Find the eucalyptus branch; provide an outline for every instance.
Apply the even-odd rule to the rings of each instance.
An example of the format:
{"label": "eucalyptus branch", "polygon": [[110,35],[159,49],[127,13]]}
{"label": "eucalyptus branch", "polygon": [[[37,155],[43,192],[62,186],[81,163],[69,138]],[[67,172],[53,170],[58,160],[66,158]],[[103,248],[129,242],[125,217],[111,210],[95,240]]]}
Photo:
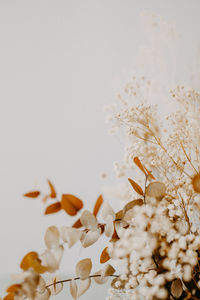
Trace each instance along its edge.
{"label": "eucalyptus branch", "polygon": [[[46,288],[48,288],[52,286],[56,286],[54,285],[62,283],[70,282],[74,280],[76,281],[77,280],[81,280],[81,279],[80,277],[76,277],[74,278],[66,279],[57,281],[46,286]],[[94,274],[87,277],[90,278],[97,278],[102,276],[99,274]],[[105,277],[112,277],[117,278],[120,276],[118,275],[110,275]]]}

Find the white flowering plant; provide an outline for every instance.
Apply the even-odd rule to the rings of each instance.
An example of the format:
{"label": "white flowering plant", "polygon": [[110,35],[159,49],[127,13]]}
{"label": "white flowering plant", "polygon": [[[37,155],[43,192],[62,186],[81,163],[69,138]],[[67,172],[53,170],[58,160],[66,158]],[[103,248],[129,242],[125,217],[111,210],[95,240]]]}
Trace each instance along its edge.
{"label": "white flowering plant", "polygon": [[[127,197],[124,202],[121,210],[116,212],[107,202],[103,201],[103,196],[99,195],[92,212],[83,209],[83,202],[76,196],[69,194],[63,194],[59,200],[54,185],[48,180],[50,191],[49,195],[42,195],[43,202],[54,201],[45,209],[45,214],[53,214],[63,210],[70,216],[78,215],[78,220],[71,226],[64,226],[59,229],[55,226],[48,227],[44,238],[46,249],[41,255],[34,251],[26,254],[20,264],[21,272],[16,278],[17,283],[8,287],[4,300],[21,300],[26,298],[34,300],[46,300],[62,291],[65,282],[69,282],[70,292],[73,298],[77,299],[87,291],[93,279],[98,284],[103,284],[112,276],[110,300],[114,297],[115,291],[124,291],[129,299],[183,299],[200,299],[200,176],[200,91],[179,87],[169,92],[178,104],[178,109],[166,119],[166,125],[161,125],[155,106],[145,104],[140,98],[141,90],[148,90],[151,86],[151,82],[143,77],[138,81],[135,77],[125,87],[123,91],[119,96],[118,102],[111,106],[112,113],[109,119],[112,125],[112,131],[120,128],[124,128],[127,142],[123,161],[115,165],[118,176],[126,176],[128,169],[135,169],[135,178],[127,178]],[[92,270],[92,259],[88,257],[78,262],[75,268],[75,277],[61,280],[54,276],[50,281],[45,280],[43,274],[48,276],[58,270],[66,247],[72,248],[79,240],[84,248],[91,247],[99,238],[104,235],[110,239],[100,256],[100,262],[103,266],[101,270]],[[30,198],[37,198],[41,196],[41,191],[31,191],[23,196]],[[99,221],[98,214],[100,210],[103,222]],[[115,270],[117,263],[123,267]]]}

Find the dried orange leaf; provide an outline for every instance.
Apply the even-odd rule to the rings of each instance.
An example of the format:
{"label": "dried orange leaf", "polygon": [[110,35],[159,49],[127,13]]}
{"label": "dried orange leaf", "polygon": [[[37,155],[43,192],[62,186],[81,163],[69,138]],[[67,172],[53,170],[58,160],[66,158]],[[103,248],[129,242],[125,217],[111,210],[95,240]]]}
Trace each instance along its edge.
{"label": "dried orange leaf", "polygon": [[6,295],[3,299],[4,300],[14,300],[15,296],[13,293],[10,293]]}
{"label": "dried orange leaf", "polygon": [[34,259],[36,260],[31,260],[30,263],[30,268],[31,266],[34,270],[36,272],[40,274],[42,274],[46,272],[47,271],[47,267],[42,265],[41,264],[41,260],[39,259]]}
{"label": "dried orange leaf", "polygon": [[97,215],[102,205],[103,201],[103,199],[102,195],[100,195],[97,200],[94,207],[93,212],[94,216],[98,216]]}
{"label": "dried orange leaf", "polygon": [[52,198],[56,198],[56,192],[54,187],[50,180],[48,180],[48,182],[50,189],[51,192],[49,196]]}
{"label": "dried orange leaf", "polygon": [[51,214],[55,213],[61,210],[62,209],[61,204],[60,202],[55,202],[57,203],[54,203],[48,206],[45,211],[45,215],[50,214]]}
{"label": "dried orange leaf", "polygon": [[78,262],[76,266],[76,275],[82,280],[84,280],[88,278],[90,274],[92,267],[92,263],[90,258],[85,258],[87,259],[84,259]]}
{"label": "dried orange leaf", "polygon": [[26,197],[31,198],[36,198],[40,195],[40,191],[32,191],[30,192],[29,192],[23,195]]}
{"label": "dried orange leaf", "polygon": [[200,193],[200,173],[196,174],[192,179],[192,185],[195,192]]}
{"label": "dried orange leaf", "polygon": [[21,284],[14,284],[10,286],[9,286],[6,291],[8,293],[14,293],[18,291],[21,287]]}
{"label": "dried orange leaf", "polygon": [[71,216],[75,216],[79,210],[81,210],[83,208],[83,204],[82,200],[81,200],[75,196],[70,194],[63,194],[62,196],[61,203],[62,209],[63,209]]}
{"label": "dried orange leaf", "polygon": [[110,259],[110,257],[107,251],[108,249],[108,247],[104,248],[104,249],[101,254],[100,259],[100,263],[102,264],[106,262]]}
{"label": "dried orange leaf", "polygon": [[147,176],[147,174],[144,167],[141,162],[139,158],[137,157],[135,157],[134,156],[133,161],[142,172]]}
{"label": "dried orange leaf", "polygon": [[119,239],[119,237],[115,228],[115,225],[114,228],[114,232],[112,236],[111,241],[115,241]]}
{"label": "dried orange leaf", "polygon": [[74,228],[81,228],[82,226],[80,219],[80,218],[71,226]]}
{"label": "dried orange leaf", "polygon": [[28,252],[30,253],[26,254],[21,263],[20,266],[24,271],[30,269],[28,268],[33,268],[35,272],[39,273],[43,273],[47,271],[47,268],[41,265],[41,261],[38,256],[37,252]]}
{"label": "dried orange leaf", "polygon": [[134,181],[130,178],[128,178],[128,180],[135,191],[136,192],[139,194],[143,196],[144,194],[142,188]]}
{"label": "dried orange leaf", "polygon": [[149,171],[144,165],[144,168],[148,175],[151,179],[155,180],[155,178],[152,174],[151,171]]}
{"label": "dried orange leaf", "polygon": [[24,270],[24,271],[30,268],[30,263],[33,259],[34,260],[38,258],[38,253],[33,251],[28,253],[27,253],[22,260],[20,266],[20,268]]}

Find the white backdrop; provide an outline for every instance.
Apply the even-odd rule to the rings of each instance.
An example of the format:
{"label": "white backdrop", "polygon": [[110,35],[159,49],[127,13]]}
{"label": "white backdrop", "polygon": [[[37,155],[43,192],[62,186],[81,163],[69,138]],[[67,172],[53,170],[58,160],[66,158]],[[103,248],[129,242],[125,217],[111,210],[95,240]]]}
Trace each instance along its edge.
{"label": "white backdrop", "polygon": [[[47,191],[46,178],[50,178],[59,192],[74,193],[85,201],[86,206],[91,208],[103,185],[114,181],[113,169],[113,161],[121,158],[123,147],[116,138],[109,136],[104,121],[103,106],[112,102],[114,98],[113,83],[116,77],[120,77],[124,70],[130,70],[134,67],[135,59],[141,45],[146,42],[139,16],[142,11],[149,10],[164,17],[167,21],[175,23],[180,36],[181,45],[176,67],[179,78],[187,79],[188,71],[198,67],[195,63],[200,43],[200,0],[170,0],[162,1],[144,0],[140,1],[132,0],[33,0],[0,0],[0,136],[1,140],[0,155],[0,176],[1,180],[0,197],[1,201],[0,214],[0,272],[2,276],[19,271],[19,262],[25,253],[31,250],[41,251],[43,247],[43,237],[45,229],[49,224],[62,225],[74,222],[63,213],[53,216],[43,217],[44,206],[37,200],[27,200],[22,197],[23,193],[37,187]],[[63,272],[72,273],[76,259],[89,253],[97,258],[103,246],[102,241],[100,246],[94,246],[88,252],[76,247],[64,261]],[[108,171],[108,177],[102,181],[99,176],[100,171]]]}

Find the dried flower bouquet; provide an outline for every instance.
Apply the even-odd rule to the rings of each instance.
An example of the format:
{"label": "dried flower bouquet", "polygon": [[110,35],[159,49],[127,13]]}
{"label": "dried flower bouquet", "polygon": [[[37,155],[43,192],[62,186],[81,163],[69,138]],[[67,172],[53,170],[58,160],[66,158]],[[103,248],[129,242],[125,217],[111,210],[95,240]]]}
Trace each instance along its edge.
{"label": "dried flower bouquet", "polygon": [[[151,81],[141,78],[134,78],[125,86],[124,91],[120,94],[118,103],[111,106],[110,120],[114,131],[118,128],[124,128],[127,141],[123,162],[114,165],[119,176],[126,175],[127,170],[135,168],[134,178],[128,178],[124,192],[126,199],[121,210],[117,212],[99,196],[92,212],[83,209],[83,202],[75,196],[70,194],[63,194],[59,200],[53,184],[49,181],[50,194],[41,197],[45,203],[49,200],[54,202],[46,207],[45,214],[54,214],[63,209],[70,217],[79,214],[78,220],[71,226],[64,226],[59,229],[54,226],[48,227],[44,238],[46,249],[41,255],[36,252],[28,252],[22,260],[20,266],[23,272],[18,275],[16,279],[18,283],[9,286],[4,300],[21,300],[26,298],[36,300],[46,300],[62,291],[64,282],[69,282],[70,293],[75,300],[88,290],[93,279],[97,284],[103,284],[112,276],[112,294],[107,298],[112,299],[115,290],[125,290],[129,299],[190,299],[200,299],[200,195],[200,93],[192,89],[187,90],[179,86],[170,93],[180,107],[166,119],[167,125],[162,126],[157,114],[156,107],[139,100],[141,91],[151,89]],[[75,269],[75,277],[64,280],[59,280],[55,277],[49,282],[45,281],[41,274],[55,273],[59,268],[65,245],[70,248],[79,241],[85,249],[95,243],[103,235],[109,238],[109,242],[103,250],[100,258],[103,268],[98,271],[92,271],[92,258],[86,258],[78,262]],[[33,191],[24,195],[30,198],[36,198],[42,195],[39,191]],[[123,265],[123,269],[115,271],[112,263]],[[99,221],[98,213],[100,209],[103,222]]]}

